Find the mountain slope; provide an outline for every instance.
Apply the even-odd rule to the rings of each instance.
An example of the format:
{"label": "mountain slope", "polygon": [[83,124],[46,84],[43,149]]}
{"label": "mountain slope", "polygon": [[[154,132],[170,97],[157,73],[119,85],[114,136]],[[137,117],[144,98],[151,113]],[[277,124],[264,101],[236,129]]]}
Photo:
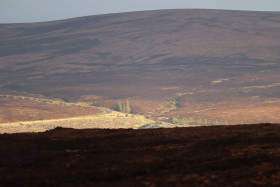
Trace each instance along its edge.
{"label": "mountain slope", "polygon": [[[130,100],[134,111],[158,117],[182,116],[181,117],[224,121],[230,118],[235,119],[246,111],[250,113],[246,116],[241,116],[241,120],[232,122],[277,121],[280,101],[279,97],[280,85],[279,63],[280,55],[280,13],[212,10],[165,10],[92,16],[52,22],[25,24],[14,24],[0,25],[0,88],[2,92],[24,92],[62,98],[66,100],[90,101],[99,105],[112,106],[116,100]],[[264,116],[258,117],[261,111],[268,111]]]}

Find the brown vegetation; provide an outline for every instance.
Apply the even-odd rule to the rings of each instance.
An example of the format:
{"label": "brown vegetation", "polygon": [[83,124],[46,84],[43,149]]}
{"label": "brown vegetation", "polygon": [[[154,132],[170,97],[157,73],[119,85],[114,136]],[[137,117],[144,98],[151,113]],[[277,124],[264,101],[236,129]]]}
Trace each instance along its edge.
{"label": "brown vegetation", "polygon": [[42,102],[34,101],[30,99],[10,98],[4,97],[0,97],[0,124],[5,123],[23,121],[32,121],[52,119],[67,118],[80,116],[95,115],[100,114],[103,112],[94,108],[74,106],[65,106],[61,104],[53,104]]}
{"label": "brown vegetation", "polygon": [[0,145],[1,149],[0,156],[0,182],[2,186],[280,186],[280,179],[280,125],[262,124],[260,125],[226,126],[208,127],[163,129],[131,130],[110,130],[100,129],[84,130],[64,129],[60,128],[42,133],[16,134],[10,135],[4,134],[0,135]]}
{"label": "brown vegetation", "polygon": [[[279,61],[280,57],[280,13],[274,12],[268,12],[209,10],[164,10],[162,11],[153,11],[91,16],[53,22],[25,24],[6,24],[0,25],[0,90],[9,94],[17,93],[21,96],[24,92],[42,95],[53,98],[59,98],[69,101],[88,101],[100,106],[111,107],[119,100],[123,102],[129,100],[133,112],[151,116],[155,119],[162,119],[176,116],[208,120],[228,121],[235,124],[243,122],[254,123],[262,121],[267,122],[279,122],[279,118],[275,114],[279,113],[280,69]],[[178,93],[187,93],[178,97]],[[246,115],[242,115],[245,111],[249,111]],[[176,107],[172,99],[176,101]]]}

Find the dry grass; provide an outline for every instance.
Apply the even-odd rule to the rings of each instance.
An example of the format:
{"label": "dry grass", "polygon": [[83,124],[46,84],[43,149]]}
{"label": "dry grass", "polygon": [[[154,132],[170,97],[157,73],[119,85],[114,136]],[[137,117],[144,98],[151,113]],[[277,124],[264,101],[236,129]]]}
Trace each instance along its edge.
{"label": "dry grass", "polygon": [[80,104],[76,104],[76,105],[56,100],[52,100],[40,98],[35,98],[23,96],[6,96],[2,95],[0,98],[0,123],[4,123],[22,121],[27,121],[42,120],[62,118],[67,118],[76,116],[95,115],[103,113],[99,110],[91,107],[86,107]]}
{"label": "dry grass", "polygon": [[0,133],[8,133],[31,132],[43,132],[47,130],[53,129],[59,127],[81,129],[102,128],[109,129],[128,128],[132,128],[136,129],[140,127],[155,122],[147,119],[146,120],[144,116],[128,114],[113,111],[109,114],[103,114],[91,116],[84,116],[67,118],[47,120],[18,122],[14,123],[10,123],[0,124]]}
{"label": "dry grass", "polygon": [[[65,100],[74,102],[83,101],[92,103],[97,106],[112,107],[117,100],[129,100],[134,113],[144,114],[155,119],[164,119],[175,116],[213,121],[229,121],[229,123],[238,123],[273,122],[278,121],[279,106],[280,76],[279,53],[280,42],[279,33],[279,13],[211,10],[163,10],[87,17],[46,23],[0,25],[1,44],[0,51],[0,84],[1,92],[13,93],[17,91],[21,96],[24,92],[31,93],[39,93],[52,98],[61,98]],[[38,114],[46,112],[35,108],[35,104],[27,112],[35,115],[30,116],[26,113],[22,113],[27,107],[15,107],[20,119],[43,118],[63,113],[53,108],[44,105],[50,113],[42,117]],[[5,121],[16,119],[17,114],[7,118],[8,114],[2,115],[6,109],[2,109],[0,120]],[[178,97],[178,93],[191,93]],[[61,106],[57,105],[57,109],[64,110]]]}

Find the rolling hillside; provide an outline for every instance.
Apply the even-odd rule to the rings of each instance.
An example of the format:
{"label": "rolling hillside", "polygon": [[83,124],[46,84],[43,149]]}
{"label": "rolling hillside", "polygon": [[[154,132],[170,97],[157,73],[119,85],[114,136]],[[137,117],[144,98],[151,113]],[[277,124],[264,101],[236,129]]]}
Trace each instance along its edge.
{"label": "rolling hillside", "polygon": [[280,102],[279,94],[280,88],[280,13],[212,10],[164,10],[92,16],[51,22],[23,24],[0,24],[0,94],[40,94],[50,98],[60,98],[67,101],[82,101],[91,102],[98,106],[113,107],[118,100],[130,100],[133,112],[147,115],[155,119],[168,120],[175,116],[204,123],[234,124],[238,123],[279,122]]}

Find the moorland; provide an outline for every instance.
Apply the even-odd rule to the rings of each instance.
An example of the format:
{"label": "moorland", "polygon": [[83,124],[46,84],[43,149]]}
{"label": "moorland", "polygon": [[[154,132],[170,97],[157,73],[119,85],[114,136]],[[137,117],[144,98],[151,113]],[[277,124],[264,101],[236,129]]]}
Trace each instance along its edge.
{"label": "moorland", "polygon": [[280,168],[280,126],[269,124],[256,125],[224,126],[151,129],[136,130],[128,129],[84,129],[80,130],[59,128],[41,133],[11,134],[0,134],[0,145],[1,149],[0,156],[0,182],[2,186],[151,186],[270,186],[280,186]]}
{"label": "moorland", "polygon": [[[162,10],[152,11],[113,14],[83,17],[71,19],[40,23],[0,24],[0,91],[2,95],[24,96],[60,100],[67,102],[86,102],[92,105],[113,109],[117,101],[129,102],[133,113],[143,115],[151,119],[181,124],[236,124],[268,122],[279,122],[280,102],[279,96],[280,86],[279,62],[280,37],[280,13],[271,12],[238,11],[218,10]],[[89,114],[84,111],[77,112],[77,107],[68,110],[52,109],[56,107],[33,103],[22,103],[17,100],[0,97],[1,113],[0,119],[2,123],[23,120],[57,118]],[[4,112],[15,103],[19,104],[17,109]],[[29,111],[27,116],[23,111]]]}
{"label": "moorland", "polygon": [[[280,62],[280,13],[274,12],[234,11],[222,10],[161,10],[92,16],[41,23],[9,24],[0,24],[0,185],[5,186],[208,186],[279,186],[280,171],[279,126],[280,98]],[[239,125],[261,122],[266,124]]]}

